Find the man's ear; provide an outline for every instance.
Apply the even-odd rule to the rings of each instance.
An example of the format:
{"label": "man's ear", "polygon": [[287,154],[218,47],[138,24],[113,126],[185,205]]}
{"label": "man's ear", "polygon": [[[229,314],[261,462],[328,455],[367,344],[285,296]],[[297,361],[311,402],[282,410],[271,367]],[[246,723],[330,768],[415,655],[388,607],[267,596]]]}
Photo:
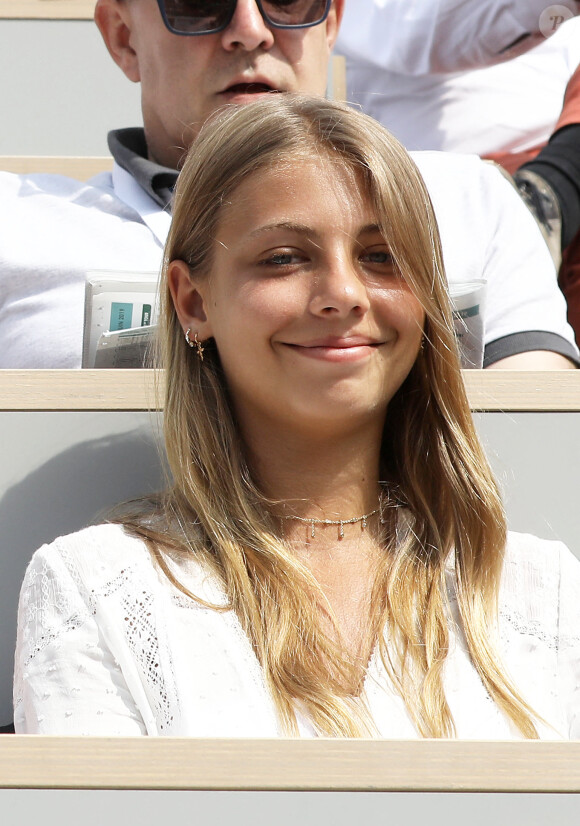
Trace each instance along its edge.
{"label": "man's ear", "polygon": [[131,81],[140,82],[140,76],[138,56],[136,52],[132,47],[132,18],[130,6],[125,0],[97,0],[94,13],[94,18],[107,48],[113,59]]}
{"label": "man's ear", "polygon": [[333,1],[326,24],[327,41],[330,49],[332,49],[337,38],[344,11],[345,0],[333,0]]}
{"label": "man's ear", "polygon": [[[212,336],[211,325],[205,311],[205,301],[199,286],[191,278],[189,267],[184,260],[174,260],[168,266],[167,275],[168,285],[177,315],[184,332],[188,329],[198,333],[198,337],[203,341]],[[208,283],[204,281],[204,285]]]}

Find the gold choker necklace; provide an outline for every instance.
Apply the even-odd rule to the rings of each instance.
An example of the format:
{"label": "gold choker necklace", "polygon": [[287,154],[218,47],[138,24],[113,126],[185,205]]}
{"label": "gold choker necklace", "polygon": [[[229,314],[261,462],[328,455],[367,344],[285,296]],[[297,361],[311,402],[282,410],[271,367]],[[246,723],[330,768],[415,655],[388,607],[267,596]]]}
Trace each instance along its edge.
{"label": "gold choker necklace", "polygon": [[365,531],[368,519],[374,515],[380,512],[381,508],[379,507],[372,511],[357,517],[353,517],[348,519],[341,519],[333,520],[329,519],[305,518],[293,515],[287,515],[279,517],[283,520],[292,520],[311,525],[311,538],[315,538],[315,525],[327,526],[334,525],[339,526],[338,537],[341,540],[344,536],[344,525],[356,524],[361,521],[361,529]]}

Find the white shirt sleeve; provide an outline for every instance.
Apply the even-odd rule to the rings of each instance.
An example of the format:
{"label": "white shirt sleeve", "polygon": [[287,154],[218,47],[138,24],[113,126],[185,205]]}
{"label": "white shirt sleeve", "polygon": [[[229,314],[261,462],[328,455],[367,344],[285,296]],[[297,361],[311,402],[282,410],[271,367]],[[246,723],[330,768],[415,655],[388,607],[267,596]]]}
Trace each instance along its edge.
{"label": "white shirt sleeve", "polygon": [[14,696],[15,727],[16,733],[74,735],[139,735],[147,733],[143,720],[125,680],[121,667],[104,639],[93,610],[82,595],[84,589],[74,580],[55,544],[40,549],[34,556],[27,570],[20,597],[15,665]]}
{"label": "white shirt sleeve", "polygon": [[[492,64],[515,56],[538,42],[536,36],[540,29],[540,18],[550,4],[547,0],[347,0],[344,16],[337,44],[337,51],[351,58],[358,58],[398,74],[418,75],[458,71]],[[566,8],[572,14],[579,14],[579,4],[573,0],[558,0],[557,4]]]}

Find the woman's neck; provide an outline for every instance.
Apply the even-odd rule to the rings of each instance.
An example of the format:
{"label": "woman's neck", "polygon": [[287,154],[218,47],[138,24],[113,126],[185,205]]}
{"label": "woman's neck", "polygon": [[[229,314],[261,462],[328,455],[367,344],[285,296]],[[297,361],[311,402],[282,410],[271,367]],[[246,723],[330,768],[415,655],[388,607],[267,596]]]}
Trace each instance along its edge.
{"label": "woman's neck", "polygon": [[274,503],[273,514],[280,519],[280,533],[298,557],[308,565],[320,581],[335,582],[341,577],[340,569],[344,567],[345,582],[352,578],[359,562],[363,571],[370,560],[379,556],[384,546],[383,527],[381,523],[381,492],[379,484],[380,446],[382,429],[372,425],[324,438],[319,433],[315,436],[295,430],[275,431],[267,426],[261,429],[259,438],[245,440],[253,473],[266,497]]}
{"label": "woman's neck", "polygon": [[378,508],[380,435],[362,429],[339,438],[311,438],[303,434],[278,432],[267,434],[261,433],[259,440],[250,441],[248,445],[250,463],[262,489],[268,498],[280,504],[277,513],[281,516],[296,516],[304,519],[329,520],[348,519],[368,513]]}

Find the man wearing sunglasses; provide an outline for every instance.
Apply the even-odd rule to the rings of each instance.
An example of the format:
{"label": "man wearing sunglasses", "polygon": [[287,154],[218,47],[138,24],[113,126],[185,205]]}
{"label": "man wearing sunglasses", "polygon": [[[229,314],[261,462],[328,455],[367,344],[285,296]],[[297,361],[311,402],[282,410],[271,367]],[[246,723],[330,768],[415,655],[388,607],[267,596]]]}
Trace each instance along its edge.
{"label": "man wearing sunglasses", "polygon": [[98,0],[94,16],[111,55],[130,79],[141,83],[145,132],[149,156],[159,163],[175,169],[202,123],[217,108],[227,103],[246,103],[265,93],[290,91],[324,95],[325,91],[328,58],[337,33],[344,0],[277,0],[150,0]]}
{"label": "man wearing sunglasses", "polygon": [[[85,271],[97,269],[158,270],[170,219],[171,193],[182,158],[207,116],[226,103],[248,103],[263,95],[288,92],[325,94],[328,59],[342,19],[344,0],[96,0],[95,19],[111,56],[130,80],[141,83],[144,129],[117,130],[109,135],[109,145],[115,160],[114,170],[85,184],[49,176],[0,176],[0,219],[4,236],[0,246],[0,367],[79,367],[81,359]],[[578,356],[548,252],[531,216],[501,175],[475,158],[446,156],[442,153],[417,153],[415,157],[430,189],[441,231],[449,281],[487,278],[486,359],[487,366],[541,369],[574,367]]]}

